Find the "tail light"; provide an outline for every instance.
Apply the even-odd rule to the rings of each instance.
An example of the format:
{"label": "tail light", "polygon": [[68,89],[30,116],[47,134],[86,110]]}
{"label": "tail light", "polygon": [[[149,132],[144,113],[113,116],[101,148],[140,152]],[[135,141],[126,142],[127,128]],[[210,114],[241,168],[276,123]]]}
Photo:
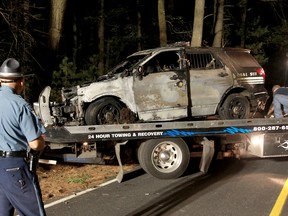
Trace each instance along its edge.
{"label": "tail light", "polygon": [[256,70],[257,74],[258,74],[263,77],[264,81],[266,79],[266,75],[264,69],[262,68],[260,68]]}

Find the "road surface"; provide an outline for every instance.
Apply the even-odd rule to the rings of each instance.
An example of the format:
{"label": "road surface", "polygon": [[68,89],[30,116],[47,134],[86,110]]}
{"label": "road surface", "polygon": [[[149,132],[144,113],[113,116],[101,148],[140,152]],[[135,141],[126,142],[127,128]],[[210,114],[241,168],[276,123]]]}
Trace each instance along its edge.
{"label": "road surface", "polygon": [[212,165],[210,174],[201,175],[195,171],[195,167],[192,165],[185,176],[174,180],[159,180],[147,174],[141,169],[127,175],[122,183],[114,182],[70,199],[60,201],[56,204],[52,204],[46,205],[47,216],[128,216],[141,215],[194,216],[249,216],[280,215],[281,210],[283,215],[288,215],[288,204],[285,202],[288,191],[288,187],[286,182],[288,175],[288,158],[269,159],[253,158],[249,159],[230,159],[218,160]]}

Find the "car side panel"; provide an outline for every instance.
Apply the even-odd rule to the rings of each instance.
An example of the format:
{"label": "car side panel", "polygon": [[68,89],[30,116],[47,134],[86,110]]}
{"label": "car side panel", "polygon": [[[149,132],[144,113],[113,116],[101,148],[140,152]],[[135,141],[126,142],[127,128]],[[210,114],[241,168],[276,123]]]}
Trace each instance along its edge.
{"label": "car side panel", "polygon": [[84,87],[78,89],[78,95],[82,98],[78,101],[86,102],[84,103],[89,103],[98,99],[99,98],[107,96],[111,96],[119,98],[119,99],[131,109],[131,111],[136,112],[136,107],[133,94],[133,76],[129,76],[125,77],[116,77],[112,79],[99,82],[92,83],[88,86]]}
{"label": "car side panel", "polygon": [[188,116],[187,115],[188,100],[187,93],[187,86],[186,79],[184,70],[181,72],[177,71],[177,73],[173,71],[167,71],[163,72],[151,73],[142,77],[144,79],[134,78],[134,83],[133,87],[135,100],[137,107],[138,114],[140,119],[147,121],[153,121],[170,120],[183,118]]}
{"label": "car side panel", "polygon": [[190,84],[192,104],[192,116],[200,116],[211,115],[215,114],[218,105],[226,91],[233,86],[233,78],[231,73],[228,68],[224,67],[225,68],[218,69],[208,70],[210,69],[197,70],[193,69],[189,71],[190,75]]}

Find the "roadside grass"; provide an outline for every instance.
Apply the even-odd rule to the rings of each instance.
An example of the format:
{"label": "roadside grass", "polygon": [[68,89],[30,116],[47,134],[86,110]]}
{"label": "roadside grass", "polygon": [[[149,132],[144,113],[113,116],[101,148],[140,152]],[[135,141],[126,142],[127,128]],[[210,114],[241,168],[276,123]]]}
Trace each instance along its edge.
{"label": "roadside grass", "polygon": [[83,174],[78,176],[68,178],[67,181],[69,183],[83,184],[87,184],[88,183],[87,181],[93,177],[91,175]]}

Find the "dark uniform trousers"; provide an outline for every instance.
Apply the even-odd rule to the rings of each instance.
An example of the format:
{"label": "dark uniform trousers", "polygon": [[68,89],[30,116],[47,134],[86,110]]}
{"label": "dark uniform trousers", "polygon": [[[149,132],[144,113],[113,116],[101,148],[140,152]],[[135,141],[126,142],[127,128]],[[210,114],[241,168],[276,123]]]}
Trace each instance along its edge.
{"label": "dark uniform trousers", "polygon": [[0,156],[0,216],[13,216],[15,207],[18,214],[22,216],[45,216],[46,214],[44,209],[44,205],[42,201],[42,197],[37,175],[30,171],[27,163],[23,157],[10,157],[2,158]]}

